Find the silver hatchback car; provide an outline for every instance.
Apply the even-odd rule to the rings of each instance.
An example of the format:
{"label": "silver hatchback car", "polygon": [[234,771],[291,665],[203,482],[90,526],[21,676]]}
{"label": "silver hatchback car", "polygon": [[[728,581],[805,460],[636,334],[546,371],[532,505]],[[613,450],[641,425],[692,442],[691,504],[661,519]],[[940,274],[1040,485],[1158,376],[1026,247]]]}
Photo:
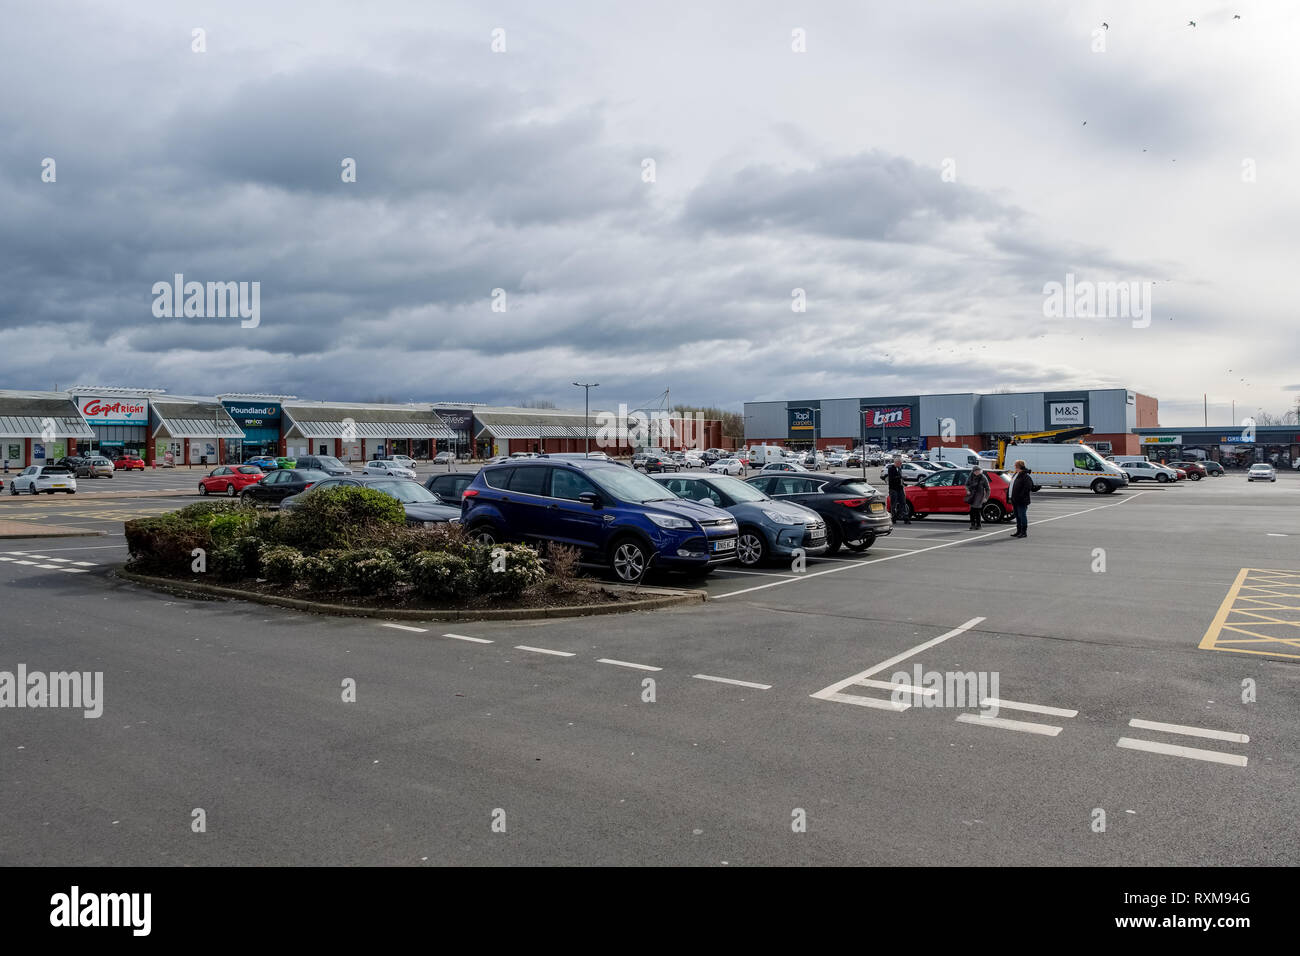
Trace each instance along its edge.
{"label": "silver hatchback car", "polygon": [[113,478],[115,470],[113,463],[108,459],[101,457],[90,457],[82,460],[76,467],[76,477],[89,477],[93,478],[104,477]]}

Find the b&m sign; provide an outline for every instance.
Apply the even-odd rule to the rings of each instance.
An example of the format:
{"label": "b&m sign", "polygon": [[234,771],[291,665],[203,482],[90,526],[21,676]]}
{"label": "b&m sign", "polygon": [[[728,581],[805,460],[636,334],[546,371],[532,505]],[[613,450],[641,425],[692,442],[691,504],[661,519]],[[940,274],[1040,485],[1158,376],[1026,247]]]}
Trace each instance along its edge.
{"label": "b&m sign", "polygon": [[865,425],[868,431],[883,428],[909,428],[911,424],[911,406],[893,406],[891,407],[868,407],[863,410]]}

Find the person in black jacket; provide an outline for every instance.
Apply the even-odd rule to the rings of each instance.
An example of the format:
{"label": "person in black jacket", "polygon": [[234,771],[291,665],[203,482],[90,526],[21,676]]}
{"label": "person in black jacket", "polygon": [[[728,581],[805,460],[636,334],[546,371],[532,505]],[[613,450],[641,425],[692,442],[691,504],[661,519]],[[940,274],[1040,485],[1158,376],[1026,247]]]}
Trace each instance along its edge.
{"label": "person in black jacket", "polygon": [[970,530],[980,530],[983,508],[990,498],[991,490],[989,480],[982,470],[979,465],[974,465],[966,482],[966,493],[965,500],[969,507],[970,525]]}
{"label": "person in black jacket", "polygon": [[1009,498],[1012,505],[1015,517],[1017,530],[1010,536],[1016,538],[1027,538],[1027,511],[1030,501],[1033,484],[1030,471],[1023,460],[1016,460],[1014,464],[1015,472],[1011,487]]}
{"label": "person in black jacket", "polygon": [[892,463],[887,467],[886,474],[892,520],[897,523],[901,518],[904,524],[911,524],[905,495],[901,456],[895,456]]}

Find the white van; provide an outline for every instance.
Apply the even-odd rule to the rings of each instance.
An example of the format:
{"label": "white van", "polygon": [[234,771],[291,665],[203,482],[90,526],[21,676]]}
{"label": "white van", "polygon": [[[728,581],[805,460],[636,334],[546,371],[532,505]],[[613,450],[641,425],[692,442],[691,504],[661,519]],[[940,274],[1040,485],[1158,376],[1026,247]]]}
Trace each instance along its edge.
{"label": "white van", "polygon": [[787,450],[781,446],[769,445],[761,445],[753,448],[749,459],[750,469],[760,469],[770,463],[779,463],[787,460],[786,454]]}
{"label": "white van", "polygon": [[927,460],[931,461],[948,460],[962,468],[968,468],[978,463],[984,468],[984,462],[978,453],[968,447],[948,447],[936,446],[928,449],[924,454]]}
{"label": "white van", "polygon": [[1006,450],[1005,464],[1009,477],[1014,462],[1018,459],[1023,460],[1032,473],[1034,484],[1041,487],[1069,487],[1090,488],[1097,494],[1108,494],[1129,483],[1128,477],[1119,466],[1105,460],[1090,446],[1081,444],[1050,444],[1027,443],[1009,445]]}

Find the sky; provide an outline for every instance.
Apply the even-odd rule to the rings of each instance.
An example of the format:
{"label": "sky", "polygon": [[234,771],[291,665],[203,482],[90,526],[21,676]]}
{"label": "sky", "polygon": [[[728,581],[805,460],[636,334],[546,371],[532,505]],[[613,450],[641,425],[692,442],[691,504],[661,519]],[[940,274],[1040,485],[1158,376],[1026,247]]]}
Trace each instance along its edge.
{"label": "sky", "polygon": [[[1124,386],[1159,398],[1161,425],[1215,424],[1294,406],[1300,395],[1300,331],[1293,290],[1299,198],[1300,5],[1275,2],[822,2],[374,2],[52,2],[9,7],[0,51],[0,388],[130,385],[181,393],[272,392],[318,399],[583,404],[572,382],[598,382],[593,407],[644,406],[669,388],[673,401],[739,410],[746,400]],[[258,318],[159,314],[157,285],[187,281],[258,283]],[[1150,293],[1150,313],[1050,314],[1045,289],[1068,280],[1075,289],[1122,281]]]}

